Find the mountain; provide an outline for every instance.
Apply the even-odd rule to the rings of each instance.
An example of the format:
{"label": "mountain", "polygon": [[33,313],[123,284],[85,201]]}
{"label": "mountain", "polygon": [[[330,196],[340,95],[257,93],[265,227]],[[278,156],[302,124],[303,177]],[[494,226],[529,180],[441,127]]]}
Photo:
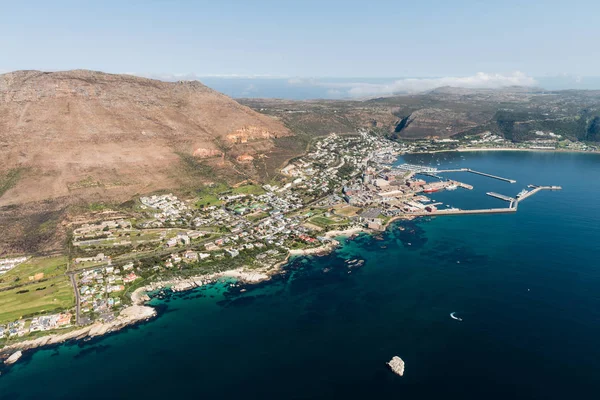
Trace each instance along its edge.
{"label": "mountain", "polygon": [[276,138],[288,136],[292,133],[277,120],[254,111],[196,81],[171,83],[125,75],[116,75],[84,70],[60,72],[21,71],[0,75],[0,157],[3,161],[0,167],[0,206],[67,197],[90,199],[107,198],[126,200],[133,194],[171,188],[212,179],[221,175],[238,181],[258,174],[252,164],[237,165],[236,157],[248,154],[247,160],[278,151],[275,145]]}
{"label": "mountain", "polygon": [[384,97],[361,101],[339,100],[318,100],[304,101],[265,99],[239,99],[240,102],[262,112],[279,118],[296,132],[310,132],[324,134],[331,132],[352,132],[359,128],[376,128],[394,138],[403,139],[444,138],[467,134],[476,134],[489,131],[516,142],[535,138],[538,131],[551,132],[571,140],[600,141],[600,91],[582,91],[578,90],[550,91],[538,88],[516,87],[497,89],[473,89],[450,87],[441,87],[425,93]]}

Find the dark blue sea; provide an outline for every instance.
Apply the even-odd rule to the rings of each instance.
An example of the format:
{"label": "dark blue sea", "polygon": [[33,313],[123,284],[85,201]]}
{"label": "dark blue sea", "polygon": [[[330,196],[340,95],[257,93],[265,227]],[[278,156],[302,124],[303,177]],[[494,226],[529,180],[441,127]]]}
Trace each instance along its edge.
{"label": "dark blue sea", "polygon": [[[379,236],[361,235],[327,256],[294,258],[275,279],[255,286],[231,287],[226,282],[152,301],[160,315],[151,321],[93,341],[77,342],[28,353],[12,368],[3,370],[0,379],[0,399],[98,399],[136,398],[143,399],[189,398],[226,399],[565,399],[596,399],[600,388],[600,155],[565,153],[490,152],[486,153],[445,153],[405,156],[405,161],[442,167],[466,167],[518,180],[513,184],[465,173],[448,176],[475,186],[474,191],[460,190],[432,194],[434,200],[460,208],[506,207],[506,202],[484,195],[488,190],[514,196],[528,184],[563,186],[563,191],[543,191],[521,202],[517,214],[435,217],[395,223]],[[384,364],[396,354],[407,363],[404,378],[392,374]],[[346,259],[365,259],[361,268],[349,268]],[[452,312],[463,321],[450,318]]]}

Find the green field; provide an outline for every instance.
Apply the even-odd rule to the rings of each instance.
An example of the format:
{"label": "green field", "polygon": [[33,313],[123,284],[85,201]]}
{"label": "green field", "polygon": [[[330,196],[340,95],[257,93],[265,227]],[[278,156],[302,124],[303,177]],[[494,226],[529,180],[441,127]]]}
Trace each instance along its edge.
{"label": "green field", "polygon": [[199,190],[196,205],[199,208],[214,206],[220,206],[223,202],[219,198],[220,196],[228,194],[230,195],[247,194],[259,195],[265,193],[265,190],[259,185],[251,184],[247,184],[234,188],[232,188],[222,183],[218,183],[211,186],[206,186]]}
{"label": "green field", "polygon": [[196,202],[196,206],[199,208],[214,206],[218,206],[222,204],[222,203],[221,199],[220,201],[217,195],[209,193],[200,196]]}
{"label": "green field", "polygon": [[49,280],[9,290],[0,291],[0,324],[17,320],[24,317],[33,316],[39,314],[48,314],[70,308],[75,305],[75,299],[73,289],[69,281],[68,277],[63,275]]}
{"label": "green field", "polygon": [[67,256],[62,256],[42,257],[34,257],[10,270],[6,274],[0,275],[0,290],[17,285],[22,285],[32,283],[34,282],[29,280],[29,278],[37,273],[44,273],[43,279],[50,279],[58,276],[62,276],[65,274],[67,266]]}
{"label": "green field", "polygon": [[332,225],[336,225],[340,223],[332,219],[321,216],[315,216],[309,220],[309,222],[322,227],[326,227]]}
{"label": "green field", "polygon": [[265,191],[261,186],[253,184],[249,184],[247,185],[243,185],[232,189],[232,193],[235,194],[249,194],[258,195],[263,194],[266,192]]}

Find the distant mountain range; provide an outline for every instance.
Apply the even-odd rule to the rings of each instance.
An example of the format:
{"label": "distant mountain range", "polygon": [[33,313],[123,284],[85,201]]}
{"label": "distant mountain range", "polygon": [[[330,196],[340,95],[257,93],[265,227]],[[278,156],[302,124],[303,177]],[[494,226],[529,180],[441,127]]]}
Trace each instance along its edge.
{"label": "distant mountain range", "polygon": [[539,88],[521,87],[510,87],[502,89],[471,89],[448,87],[442,87],[420,94],[392,96],[360,101],[356,100],[320,100],[300,101],[280,99],[238,99],[241,103],[279,118],[296,132],[307,132],[324,134],[328,132],[345,132],[355,130],[360,127],[379,129],[390,134],[391,137],[409,139],[432,138],[445,138],[457,135],[482,133],[488,131],[499,134],[510,140],[521,141],[537,137],[535,131],[552,132],[570,140],[600,142],[600,91],[580,91],[576,90],[550,91]]}

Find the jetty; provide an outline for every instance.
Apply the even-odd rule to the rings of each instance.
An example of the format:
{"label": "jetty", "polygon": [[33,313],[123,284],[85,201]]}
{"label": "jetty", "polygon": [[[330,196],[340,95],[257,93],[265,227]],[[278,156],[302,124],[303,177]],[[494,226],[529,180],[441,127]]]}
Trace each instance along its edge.
{"label": "jetty", "polygon": [[494,175],[478,171],[468,168],[461,168],[459,169],[451,169],[437,170],[433,173],[444,173],[463,172],[467,172],[499,180],[511,183],[516,183],[516,180],[515,180]]}
{"label": "jetty", "polygon": [[516,180],[505,178],[489,174],[477,171],[470,169],[467,168],[466,171],[467,172],[483,176],[499,180],[511,183],[516,183]]}
{"label": "jetty", "polygon": [[508,202],[511,203],[515,201],[515,199],[509,196],[507,196],[493,192],[487,192],[486,194],[489,196],[497,198]]}
{"label": "jetty", "polygon": [[387,364],[391,369],[393,372],[400,376],[403,376],[405,367],[405,363],[404,362],[400,357],[396,356],[394,356]]}
{"label": "jetty", "polygon": [[521,201],[537,193],[542,190],[562,190],[562,186],[544,186],[528,185],[529,188],[533,189],[529,191],[525,191],[521,193],[517,196],[517,201]]}
{"label": "jetty", "polygon": [[450,215],[458,215],[481,214],[498,214],[513,213],[517,211],[516,207],[510,207],[506,208],[477,209],[466,210],[458,209],[448,209],[432,211],[430,212],[426,211],[410,213],[407,213],[407,215],[416,216],[427,216]]}
{"label": "jetty", "polygon": [[430,167],[421,165],[409,164],[402,164],[396,167],[397,169],[417,174],[425,175],[441,179],[438,174],[442,173],[463,172],[467,172],[491,178],[511,183],[516,183],[516,180],[505,178],[498,176],[474,170],[469,168],[447,169],[438,169],[434,167]]}
{"label": "jetty", "polygon": [[517,210],[519,202],[543,190],[560,190],[563,188],[559,186],[543,186],[529,185],[527,186],[533,190],[525,190],[519,193],[515,198],[492,192],[485,193],[488,195],[509,202],[509,207],[505,208],[475,209],[468,210],[456,209],[457,208],[431,211],[421,211],[407,214],[409,215],[418,216],[458,215],[479,214],[496,214],[515,213]]}

